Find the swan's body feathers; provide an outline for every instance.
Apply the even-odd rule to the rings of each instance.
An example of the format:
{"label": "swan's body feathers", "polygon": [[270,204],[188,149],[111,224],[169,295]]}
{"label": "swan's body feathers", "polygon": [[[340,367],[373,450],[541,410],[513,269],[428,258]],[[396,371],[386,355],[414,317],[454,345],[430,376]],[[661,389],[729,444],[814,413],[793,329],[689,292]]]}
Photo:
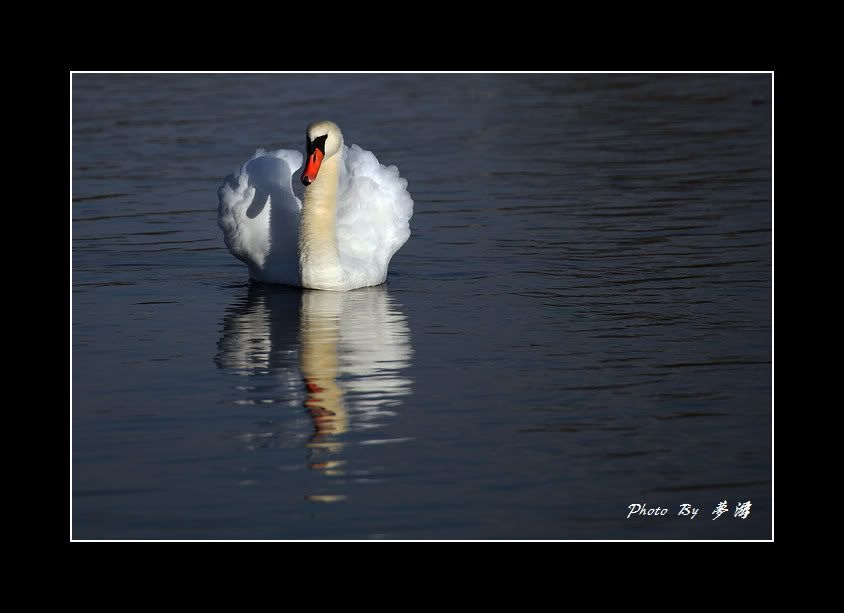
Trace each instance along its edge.
{"label": "swan's body feathers", "polygon": [[348,148],[344,147],[338,194],[337,227],[338,250],[344,270],[353,276],[352,282],[360,281],[361,285],[377,285],[386,279],[388,265],[393,255],[408,240],[410,233],[409,221],[413,212],[413,202],[407,190],[407,181],[399,175],[398,169],[394,166],[386,167],[380,164],[373,153],[353,145]]}
{"label": "swan's body feathers", "polygon": [[281,150],[269,152],[259,148],[251,159],[242,165],[237,173],[228,176],[219,190],[218,224],[224,235],[224,240],[230,252],[247,265],[252,279],[294,285],[298,284],[298,266],[296,256],[296,245],[301,202],[293,192],[291,182],[293,172],[302,165],[303,156],[299,151]]}

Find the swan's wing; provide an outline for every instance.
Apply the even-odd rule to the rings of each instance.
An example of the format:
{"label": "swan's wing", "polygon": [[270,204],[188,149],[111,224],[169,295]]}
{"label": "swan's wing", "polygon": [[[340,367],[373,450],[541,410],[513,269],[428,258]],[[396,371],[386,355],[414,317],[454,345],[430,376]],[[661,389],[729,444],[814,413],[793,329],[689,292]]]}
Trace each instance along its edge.
{"label": "swan's wing", "polygon": [[354,145],[344,148],[338,196],[337,229],[338,248],[344,269],[351,275],[369,284],[378,284],[385,279],[390,259],[410,236],[409,221],[413,212],[413,201],[407,189],[407,180],[399,176],[399,170],[394,166],[386,167],[380,164],[373,153]]}
{"label": "swan's wing", "polygon": [[[242,165],[238,172],[227,177],[219,189],[218,225],[223,232],[226,245],[231,253],[250,267],[250,272],[255,276],[265,269],[269,259],[281,259],[282,252],[295,245],[301,202],[292,190],[291,179],[293,172],[302,165],[303,153],[292,150],[280,150],[267,152],[259,148],[251,159]],[[270,210],[272,206],[272,228],[270,222]]]}

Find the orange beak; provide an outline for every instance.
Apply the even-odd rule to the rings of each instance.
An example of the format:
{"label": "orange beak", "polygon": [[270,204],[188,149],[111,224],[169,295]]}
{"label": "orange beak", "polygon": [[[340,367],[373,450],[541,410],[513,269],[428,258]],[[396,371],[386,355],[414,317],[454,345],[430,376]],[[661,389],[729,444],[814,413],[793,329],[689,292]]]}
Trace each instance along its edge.
{"label": "orange beak", "polygon": [[322,161],[324,157],[324,153],[319,149],[314,149],[313,153],[307,157],[305,166],[301,176],[301,182],[306,186],[313,182],[316,178]]}

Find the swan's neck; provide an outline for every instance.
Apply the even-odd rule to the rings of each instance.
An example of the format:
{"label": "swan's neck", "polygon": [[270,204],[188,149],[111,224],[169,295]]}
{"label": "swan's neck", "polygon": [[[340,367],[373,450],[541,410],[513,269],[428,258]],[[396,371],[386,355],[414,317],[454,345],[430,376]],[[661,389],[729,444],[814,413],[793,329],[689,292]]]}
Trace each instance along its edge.
{"label": "swan's neck", "polygon": [[314,182],[306,188],[299,231],[299,253],[300,273],[303,287],[318,289],[334,289],[343,282],[343,270],[340,262],[336,234],[337,193],[339,182],[339,174],[342,152],[338,152],[324,161]]}

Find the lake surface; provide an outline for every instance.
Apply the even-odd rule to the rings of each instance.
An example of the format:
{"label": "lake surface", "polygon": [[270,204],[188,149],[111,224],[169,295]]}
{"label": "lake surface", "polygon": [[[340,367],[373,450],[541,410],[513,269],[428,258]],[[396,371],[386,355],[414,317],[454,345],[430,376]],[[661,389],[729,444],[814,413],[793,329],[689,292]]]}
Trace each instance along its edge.
{"label": "lake surface", "polygon": [[[76,74],[72,80],[72,536],[79,539],[770,539],[772,492],[772,92],[770,75],[284,75]],[[305,125],[323,117],[339,123],[348,144],[357,143],[405,176],[415,203],[411,238],[392,260],[386,285],[342,294],[249,284],[246,267],[227,252],[217,225],[217,187],[260,147],[303,149]],[[626,516],[635,503],[670,509],[666,516]],[[700,510],[696,519],[677,515],[684,502]],[[737,503],[753,502],[746,519],[734,516]],[[726,500],[730,511],[713,520],[713,509]]]}

